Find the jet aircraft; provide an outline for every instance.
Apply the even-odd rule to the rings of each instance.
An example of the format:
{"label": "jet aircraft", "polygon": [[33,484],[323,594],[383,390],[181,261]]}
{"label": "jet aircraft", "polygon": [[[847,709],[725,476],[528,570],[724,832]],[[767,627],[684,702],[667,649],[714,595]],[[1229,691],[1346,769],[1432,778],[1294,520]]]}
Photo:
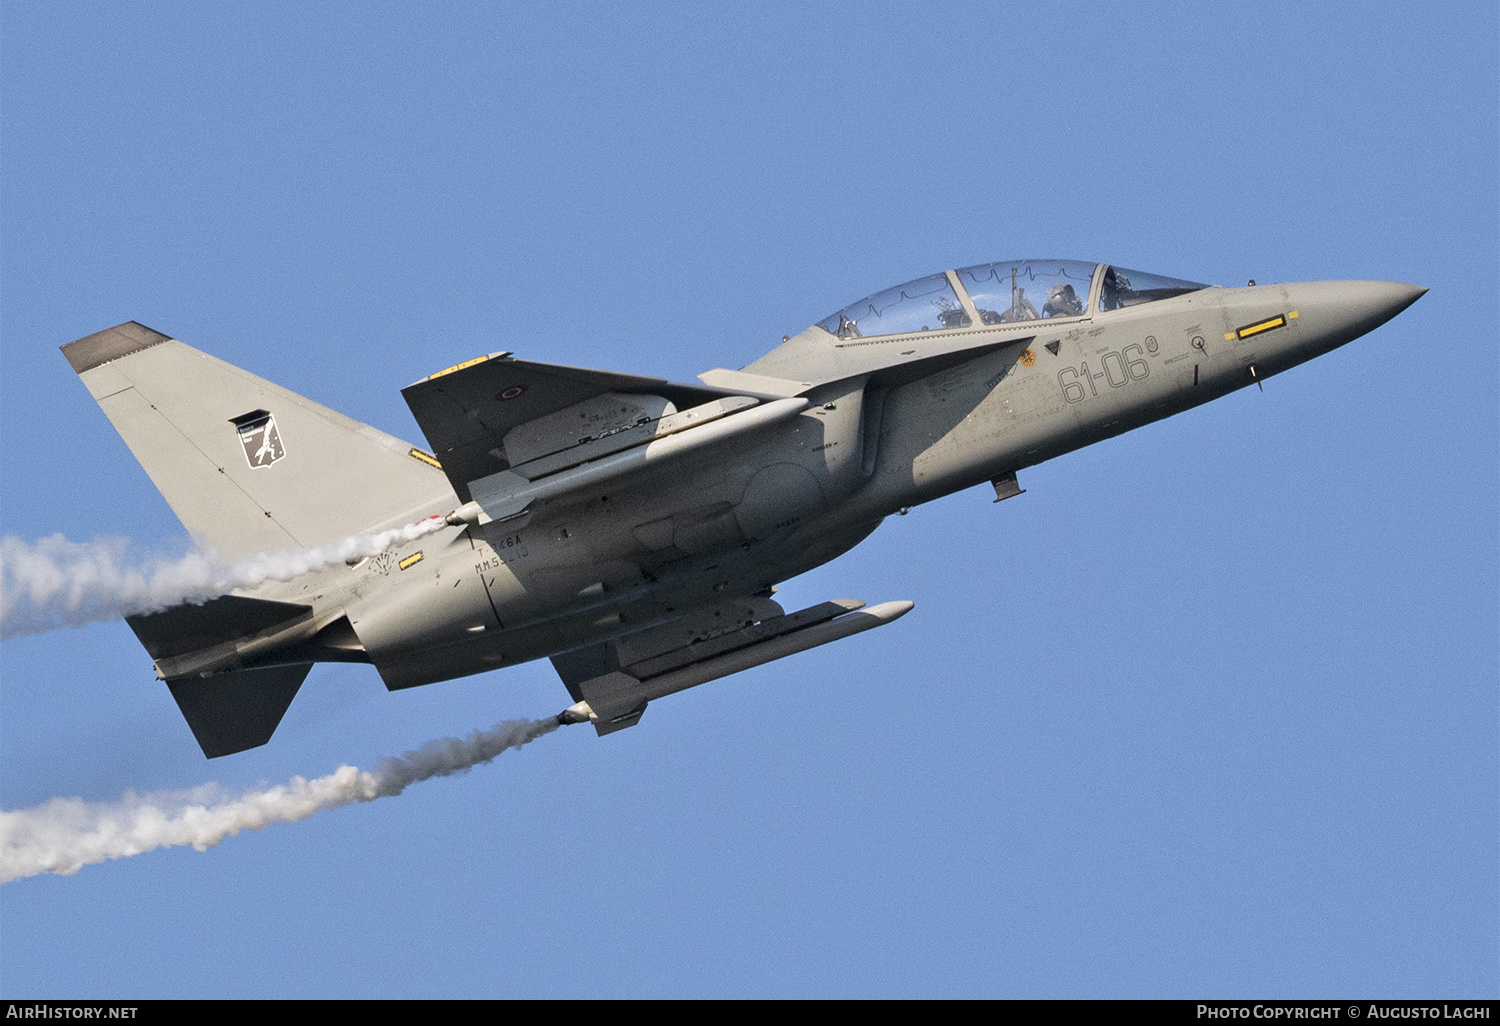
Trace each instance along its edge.
{"label": "jet aircraft", "polygon": [[1018,259],[935,273],[864,298],[800,332],[741,370],[709,369],[694,383],[528,361],[500,352],[460,362],[402,389],[428,447],[405,443],[132,321],[63,345],[62,351],[190,533],[226,561],[426,521],[435,533],[349,565],[128,619],[208,758],[265,745],[315,662],[370,662],[389,689],[404,689],[550,657],[574,703],[558,721],[592,723],[601,735],[636,725],[651,700],[894,621],[913,603],[834,600],[787,614],[773,597],[777,584],[840,556],[872,533],[888,515],[988,481],[997,502],[1022,494],[1017,473],[1042,462],[1259,382],[1372,331],[1427,291],[1404,283],[1348,280],[1222,288],[1102,264]]}

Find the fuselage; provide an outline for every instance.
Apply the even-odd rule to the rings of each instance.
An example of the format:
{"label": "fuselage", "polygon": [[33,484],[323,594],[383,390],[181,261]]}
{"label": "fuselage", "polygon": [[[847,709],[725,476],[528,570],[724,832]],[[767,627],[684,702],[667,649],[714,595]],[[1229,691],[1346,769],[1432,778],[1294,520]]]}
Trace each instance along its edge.
{"label": "fuselage", "polygon": [[[739,372],[709,372],[705,382],[807,399],[800,414],[622,480],[568,492],[507,521],[460,525],[363,562],[260,593],[313,604],[319,624],[347,618],[345,651],[373,662],[393,689],[504,667],[627,634],[721,600],[770,594],[776,584],[831,560],[867,537],[888,515],[975,485],[1008,481],[1028,467],[1251,385],[1344,344],[1388,320],[1426,290],[1397,283],[1352,281],[1160,290],[1137,303],[1120,302],[1110,269],[1101,264],[1064,307],[1017,300],[1004,320],[960,286],[939,322],[873,336],[846,317],[814,325]],[[452,508],[454,495],[441,489],[407,521]],[[308,658],[304,638],[290,658]],[[274,646],[259,661],[275,663]]]}

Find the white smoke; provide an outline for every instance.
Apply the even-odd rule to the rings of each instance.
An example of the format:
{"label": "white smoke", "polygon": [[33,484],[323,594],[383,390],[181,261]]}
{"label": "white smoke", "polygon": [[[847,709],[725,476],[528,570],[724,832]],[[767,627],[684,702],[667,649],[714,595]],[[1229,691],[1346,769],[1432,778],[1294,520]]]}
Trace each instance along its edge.
{"label": "white smoke", "polygon": [[433,516],[416,523],[374,534],[357,534],[320,547],[257,555],[230,566],[195,551],[179,559],[132,560],[127,539],[107,538],[84,543],[71,542],[59,533],[31,545],[11,535],[0,540],[0,640],[159,610],[184,602],[203,602],[237,588],[253,588],[270,580],[284,580],[377,554],[392,546],[416,540],[447,526],[443,517]]}
{"label": "white smoke", "polygon": [[508,721],[466,737],[434,740],[398,758],[382,758],[373,772],[344,765],[331,774],[308,781],[298,775],[285,784],[233,798],[215,783],[183,792],[136,795],[128,792],[118,803],[88,803],[79,798],[58,798],[30,809],[0,812],[0,884],[46,872],[70,876],[86,865],[167,847],[190,845],[201,852],[242,831],[306,819],[317,812],[399,794],[413,782],[464,772],[559,728],[558,719]]}

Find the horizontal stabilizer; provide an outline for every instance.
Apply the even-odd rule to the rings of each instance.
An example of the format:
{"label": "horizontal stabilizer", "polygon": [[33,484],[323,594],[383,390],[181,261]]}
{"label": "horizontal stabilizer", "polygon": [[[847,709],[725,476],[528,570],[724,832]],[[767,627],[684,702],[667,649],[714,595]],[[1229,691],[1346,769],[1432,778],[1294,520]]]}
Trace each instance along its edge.
{"label": "horizontal stabilizer", "polygon": [[203,677],[172,678],[167,681],[172,694],[206,756],[216,758],[263,745],[269,741],[311,668],[311,663],[264,668],[235,670]]}
{"label": "horizontal stabilizer", "polygon": [[256,635],[276,625],[300,619],[311,614],[312,606],[228,595],[199,604],[182,604],[160,612],[128,616],[126,620],[153,659],[167,659]]}
{"label": "horizontal stabilizer", "polygon": [[[514,448],[519,440],[511,434],[517,428],[610,393],[663,400],[678,409],[689,409],[735,393],[705,386],[673,383],[659,378],[518,360],[500,352],[436,373],[405,388],[401,392],[455,490],[465,502],[470,500],[469,482],[509,469],[516,459],[505,452],[508,435]],[[536,453],[533,445],[525,445],[522,460]],[[645,416],[654,420],[662,411],[646,409]]]}

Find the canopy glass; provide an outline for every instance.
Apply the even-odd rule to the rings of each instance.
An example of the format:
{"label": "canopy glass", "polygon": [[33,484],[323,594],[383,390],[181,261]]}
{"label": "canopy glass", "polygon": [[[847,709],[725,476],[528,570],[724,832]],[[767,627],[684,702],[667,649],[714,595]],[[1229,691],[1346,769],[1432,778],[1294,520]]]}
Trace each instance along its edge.
{"label": "canopy glass", "polygon": [[[1116,310],[1182,295],[1208,287],[1203,284],[1111,266],[1067,260],[1019,260],[984,264],[920,278],[867,297],[820,321],[817,326],[842,340],[925,331],[972,327],[975,313],[983,326],[1045,320],[1088,317],[1095,274],[1101,275],[1098,312]],[[954,280],[962,291],[955,291]]]}
{"label": "canopy glass", "polygon": [[937,274],[921,278],[867,297],[819,322],[820,327],[841,339],[969,326],[971,319],[964,310],[945,274]]}
{"label": "canopy glass", "polygon": [[960,283],[972,299],[984,324],[997,324],[1086,315],[1090,291],[1090,285],[1096,267],[1094,263],[1052,260],[1024,260],[987,264],[961,269],[957,273]]}
{"label": "canopy glass", "polygon": [[1174,297],[1207,288],[1207,285],[1112,266],[1105,269],[1100,296],[1100,309],[1104,311],[1125,308]]}

